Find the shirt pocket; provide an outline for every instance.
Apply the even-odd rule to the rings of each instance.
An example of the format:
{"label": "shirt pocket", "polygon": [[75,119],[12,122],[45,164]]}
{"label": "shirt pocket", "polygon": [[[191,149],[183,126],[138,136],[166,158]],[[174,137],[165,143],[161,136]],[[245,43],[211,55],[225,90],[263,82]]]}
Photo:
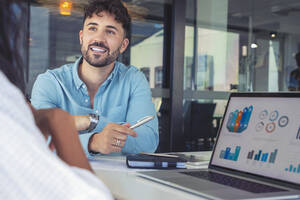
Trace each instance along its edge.
{"label": "shirt pocket", "polygon": [[118,123],[120,123],[125,122],[126,118],[126,107],[121,105],[122,106],[118,106],[114,107],[108,109],[108,119],[113,122]]}

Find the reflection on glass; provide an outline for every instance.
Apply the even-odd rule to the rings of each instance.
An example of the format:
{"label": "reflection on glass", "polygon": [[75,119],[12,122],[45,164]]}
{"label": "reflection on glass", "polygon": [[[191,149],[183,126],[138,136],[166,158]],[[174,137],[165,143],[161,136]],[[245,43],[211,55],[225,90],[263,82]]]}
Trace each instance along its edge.
{"label": "reflection on glass", "polygon": [[[193,57],[194,53],[192,48],[187,48],[185,53],[186,61],[186,68],[196,68],[194,69],[185,69],[185,84],[186,88],[190,87],[196,90],[219,91],[226,91],[230,90],[230,85],[234,84],[238,84],[239,60],[239,34],[203,28],[197,28],[197,39],[198,43],[196,44],[197,58]],[[194,36],[190,33],[194,32],[193,27],[188,26],[186,29],[186,43],[193,44]]]}
{"label": "reflection on glass", "polygon": [[[141,28],[135,28],[148,37],[141,38],[144,39],[131,45],[130,58],[130,64],[135,66],[141,69],[148,68],[148,80],[151,88],[163,87],[162,86],[162,71],[157,68],[162,68],[163,64],[163,26],[160,24],[152,24],[148,22],[139,22],[136,26]],[[146,30],[145,27],[150,27]]]}
{"label": "reflection on glass", "polygon": [[276,1],[254,1],[250,0],[240,1],[229,0],[221,1],[213,0],[209,1],[201,0],[188,0],[187,3],[185,54],[185,63],[184,88],[196,91],[230,91],[233,89],[239,91],[268,91],[272,92],[283,91],[287,91],[290,80],[289,74],[298,67],[295,58],[296,53],[300,51],[299,40],[300,42],[300,32],[296,22],[299,16],[292,11],[295,9],[300,9],[300,3],[296,0],[286,1],[282,0]]}
{"label": "reflection on glass", "polygon": [[155,67],[155,88],[162,88],[163,78],[163,70],[161,66],[157,66],[159,67]]}
{"label": "reflection on glass", "polygon": [[154,97],[156,98],[152,98],[152,102],[154,103],[155,109],[158,115],[160,115],[159,112],[159,110],[161,106],[161,102],[162,98],[160,97]]}
{"label": "reflection on glass", "polygon": [[268,75],[269,73],[268,87],[268,91],[272,92],[276,92],[279,91],[278,82],[279,82],[278,78],[279,68],[280,64],[279,66],[279,42],[277,41],[269,41],[269,70]]}

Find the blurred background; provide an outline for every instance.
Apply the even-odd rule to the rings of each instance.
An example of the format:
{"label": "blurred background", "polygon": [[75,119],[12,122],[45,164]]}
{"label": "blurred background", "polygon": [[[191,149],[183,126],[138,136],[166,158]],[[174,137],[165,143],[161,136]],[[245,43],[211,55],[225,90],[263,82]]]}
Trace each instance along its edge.
{"label": "blurred background", "polygon": [[[136,66],[144,73],[152,90],[153,102],[159,117],[160,143],[157,152],[210,150],[214,144],[217,131],[220,125],[227,101],[230,92],[247,92],[264,91],[269,92],[288,91],[289,86],[290,72],[297,68],[295,54],[300,51],[300,0],[148,0],[124,0],[133,19],[130,38],[130,46],[119,59],[123,63]],[[64,64],[73,62],[80,56],[79,33],[82,26],[82,9],[87,0],[28,0],[28,30],[29,44],[25,54],[28,59],[27,84],[27,96],[30,96],[32,86],[38,74],[42,73],[49,69],[57,68]]]}

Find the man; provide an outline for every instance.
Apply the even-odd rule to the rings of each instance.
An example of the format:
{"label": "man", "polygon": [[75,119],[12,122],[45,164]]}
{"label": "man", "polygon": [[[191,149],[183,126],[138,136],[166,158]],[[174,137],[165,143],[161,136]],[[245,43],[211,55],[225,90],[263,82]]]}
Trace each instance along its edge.
{"label": "man", "polygon": [[[81,146],[75,126],[73,118],[66,112],[59,109],[49,109],[35,110],[26,103],[25,98],[21,93],[25,91],[23,65],[20,54],[23,49],[22,35],[25,35],[22,28],[26,17],[25,13],[27,2],[16,0],[0,0],[0,81],[2,85],[0,89],[0,173],[0,199],[8,199],[12,200],[27,199],[62,199],[66,200],[71,199],[103,199],[112,200],[111,195],[102,182],[95,177]],[[50,135],[53,138],[51,147],[55,147],[57,154],[53,154],[48,147],[45,138]]]}
{"label": "man", "polygon": [[287,88],[291,91],[300,91],[300,52],[298,52],[295,56],[296,61],[297,65],[297,69],[293,70],[290,74],[289,87]]}
{"label": "man", "polygon": [[[95,152],[106,154],[114,152],[132,153],[147,152],[154,152],[158,144],[158,123],[155,110],[152,101],[149,85],[144,76],[138,69],[133,66],[128,67],[116,61],[117,57],[126,50],[129,43],[128,35],[130,30],[130,24],[131,20],[127,10],[119,0],[93,0],[85,9],[83,29],[79,33],[82,57],[72,64],[65,65],[55,70],[50,70],[43,74],[38,76],[32,91],[32,105],[36,108],[49,108],[56,107],[64,109],[74,116],[77,130],[84,134],[80,135],[81,142],[87,155],[91,155]],[[129,126],[147,115],[154,115],[155,119],[133,130],[129,128]]]}

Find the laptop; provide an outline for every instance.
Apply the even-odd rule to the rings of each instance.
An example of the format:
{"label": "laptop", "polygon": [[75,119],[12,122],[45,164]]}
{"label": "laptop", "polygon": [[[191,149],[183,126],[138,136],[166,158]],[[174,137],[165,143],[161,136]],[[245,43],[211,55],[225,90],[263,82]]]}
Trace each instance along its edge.
{"label": "laptop", "polygon": [[217,137],[216,143],[213,150],[208,169],[188,170],[168,170],[139,172],[138,175],[145,178],[209,199],[300,199],[300,93],[231,93]]}

